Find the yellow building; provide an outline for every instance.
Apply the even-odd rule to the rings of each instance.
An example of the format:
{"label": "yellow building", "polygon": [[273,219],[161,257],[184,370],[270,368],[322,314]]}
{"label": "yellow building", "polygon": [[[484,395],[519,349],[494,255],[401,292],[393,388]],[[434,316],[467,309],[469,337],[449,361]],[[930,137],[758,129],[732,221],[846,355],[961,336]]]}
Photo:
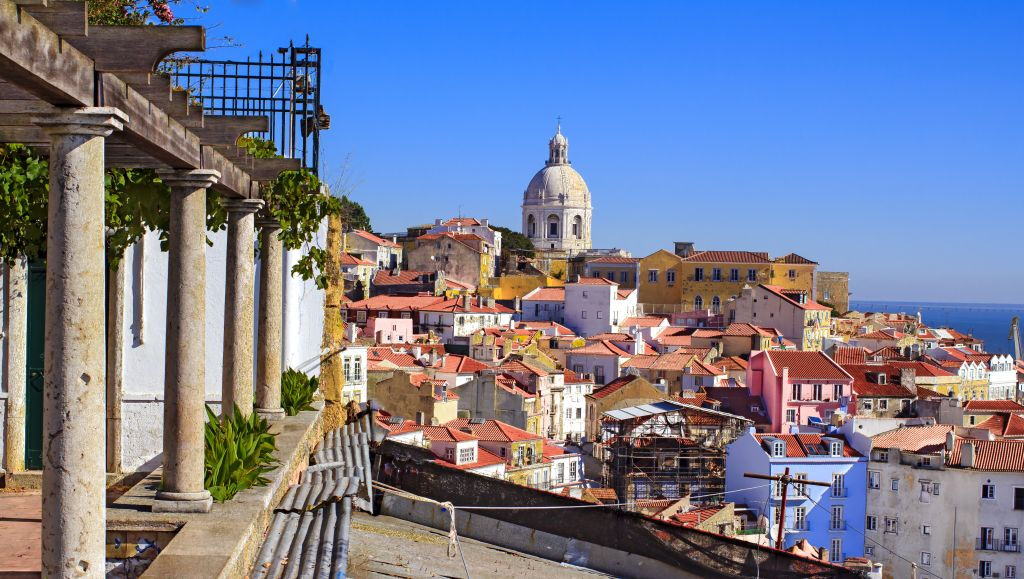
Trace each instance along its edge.
{"label": "yellow building", "polygon": [[800,289],[813,296],[816,263],[794,253],[772,260],[766,252],[734,251],[697,251],[690,242],[676,242],[675,253],[665,250],[659,250],[641,260],[639,268],[638,299],[647,313],[661,313],[704,310],[719,312],[729,297],[738,296],[745,285],[771,284],[787,289]]}
{"label": "yellow building", "polygon": [[553,277],[539,272],[523,274],[516,273],[501,275],[503,276],[488,279],[488,287],[480,289],[480,295],[498,300],[513,300],[517,298],[521,298],[538,287],[564,287],[564,279]]}

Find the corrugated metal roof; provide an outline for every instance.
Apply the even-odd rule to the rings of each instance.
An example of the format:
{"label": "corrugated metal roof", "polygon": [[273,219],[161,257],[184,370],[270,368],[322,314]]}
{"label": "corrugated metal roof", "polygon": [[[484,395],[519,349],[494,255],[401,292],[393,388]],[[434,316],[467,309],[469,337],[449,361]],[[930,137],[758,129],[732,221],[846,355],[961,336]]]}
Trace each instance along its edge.
{"label": "corrugated metal roof", "polygon": [[299,483],[291,486],[274,512],[269,529],[250,575],[254,579],[346,576],[349,532],[354,499],[365,492],[365,499],[360,505],[372,505],[372,486],[369,449],[371,421],[368,412],[356,422],[327,433],[311,459],[312,464],[303,472]]}

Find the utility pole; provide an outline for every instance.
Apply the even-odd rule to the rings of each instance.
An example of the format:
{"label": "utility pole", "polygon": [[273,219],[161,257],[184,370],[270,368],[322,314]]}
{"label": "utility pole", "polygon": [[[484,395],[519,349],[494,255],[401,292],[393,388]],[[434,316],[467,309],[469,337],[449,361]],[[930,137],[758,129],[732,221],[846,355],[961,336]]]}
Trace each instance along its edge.
{"label": "utility pole", "polygon": [[788,466],[782,475],[765,475],[757,473],[744,473],[744,477],[773,481],[780,483],[781,500],[779,520],[779,525],[777,536],[776,549],[783,549],[783,544],[785,521],[785,510],[787,502],[788,489],[788,485],[795,482],[798,484],[807,484],[826,487],[831,487],[833,483],[792,478],[791,474]]}

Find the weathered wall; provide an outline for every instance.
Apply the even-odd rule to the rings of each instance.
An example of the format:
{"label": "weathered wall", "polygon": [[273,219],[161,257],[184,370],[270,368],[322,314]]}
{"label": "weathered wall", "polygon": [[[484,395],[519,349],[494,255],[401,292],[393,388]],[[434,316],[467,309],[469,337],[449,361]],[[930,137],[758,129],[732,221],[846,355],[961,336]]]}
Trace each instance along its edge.
{"label": "weathered wall", "polygon": [[824,301],[830,303],[841,313],[849,311],[849,272],[818,272],[816,275],[816,287],[815,300]]}

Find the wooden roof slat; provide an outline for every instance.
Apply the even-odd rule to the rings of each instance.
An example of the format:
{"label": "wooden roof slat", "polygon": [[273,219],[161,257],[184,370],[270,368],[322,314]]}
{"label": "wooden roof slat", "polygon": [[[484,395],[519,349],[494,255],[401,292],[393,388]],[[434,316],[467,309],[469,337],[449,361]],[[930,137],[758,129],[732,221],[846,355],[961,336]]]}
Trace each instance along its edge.
{"label": "wooden roof slat", "polygon": [[89,28],[88,24],[87,3],[79,0],[49,0],[49,2],[42,5],[35,5],[28,8],[32,15],[57,35],[69,39],[87,36]]}
{"label": "wooden roof slat", "polygon": [[93,58],[96,70],[104,72],[148,72],[155,71],[157,65],[167,56],[175,52],[205,50],[205,29],[200,26],[91,26],[88,36],[74,39],[72,43],[84,53]]}
{"label": "wooden roof slat", "polygon": [[92,60],[78,49],[61,40],[57,35],[32,15],[31,11],[18,6],[11,0],[0,0],[0,76],[52,104],[64,106],[93,106],[94,72]]}
{"label": "wooden roof slat", "polygon": [[234,145],[239,138],[250,132],[263,132],[269,130],[269,118],[265,116],[216,116],[206,115],[204,119],[203,127],[194,129],[194,131],[200,138],[204,144],[215,145]]}
{"label": "wooden roof slat", "polygon": [[171,102],[172,98],[172,87],[170,79],[162,74],[147,72],[145,73],[119,73],[118,76],[138,92],[158,106],[167,111],[167,103]]}
{"label": "wooden roof slat", "polygon": [[255,181],[265,182],[273,180],[281,173],[287,171],[295,171],[301,169],[301,164],[298,159],[290,158],[262,158],[260,159],[255,159],[253,168],[249,171],[251,178]]}
{"label": "wooden roof slat", "polygon": [[258,189],[248,173],[237,163],[231,162],[211,146],[202,146],[202,168],[218,170],[222,174],[214,188],[220,191],[251,198],[258,198]]}

